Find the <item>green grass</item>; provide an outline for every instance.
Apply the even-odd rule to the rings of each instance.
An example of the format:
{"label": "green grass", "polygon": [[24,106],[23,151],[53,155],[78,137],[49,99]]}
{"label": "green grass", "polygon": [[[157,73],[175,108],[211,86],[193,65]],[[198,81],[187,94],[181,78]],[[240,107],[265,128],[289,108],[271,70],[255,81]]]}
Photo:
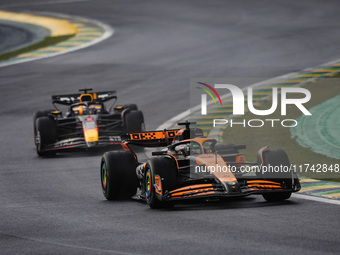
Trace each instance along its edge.
{"label": "green grass", "polygon": [[38,43],[22,48],[17,50],[5,53],[0,55],[0,61],[6,60],[17,56],[24,53],[32,51],[49,46],[54,45],[58,43],[68,39],[74,36],[75,35],[70,35],[66,36],[52,37],[47,37],[42,41]]}
{"label": "green grass", "polygon": [[[246,144],[247,148],[245,154],[248,161],[255,162],[257,151],[262,147],[267,145],[271,148],[279,148],[286,151],[292,164],[300,165],[305,163],[312,164],[340,164],[340,160],[331,158],[314,152],[299,145],[291,136],[290,129],[277,124],[272,128],[270,123],[269,123],[260,128],[243,127],[240,124],[233,127],[227,127],[224,132],[223,136],[224,142],[239,144]],[[340,79],[333,79],[327,78],[318,80],[305,86],[311,93],[312,99],[304,105],[308,109],[340,94]],[[241,118],[236,119],[235,121],[254,119],[295,119],[303,114],[301,112],[296,106],[287,106],[287,116],[281,116],[279,106],[275,113],[269,116],[258,116],[248,112],[246,115]],[[332,181],[340,181],[340,173],[329,173],[325,174],[319,173],[307,172],[299,173],[298,174],[308,177]],[[271,105],[271,101],[269,101],[261,104],[257,109],[269,109]],[[278,104],[280,107],[280,100]]]}

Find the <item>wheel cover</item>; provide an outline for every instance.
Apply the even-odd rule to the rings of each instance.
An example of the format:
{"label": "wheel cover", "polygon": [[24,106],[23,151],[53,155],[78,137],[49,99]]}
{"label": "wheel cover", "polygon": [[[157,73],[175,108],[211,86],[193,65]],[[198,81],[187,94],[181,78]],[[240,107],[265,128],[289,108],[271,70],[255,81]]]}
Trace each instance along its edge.
{"label": "wheel cover", "polygon": [[37,131],[35,139],[36,147],[38,151],[41,151],[41,140],[40,131]]}
{"label": "wheel cover", "polygon": [[152,182],[150,170],[148,170],[146,174],[145,184],[146,192],[146,196],[149,197],[151,196],[152,188]]}
{"label": "wheel cover", "polygon": [[102,186],[105,190],[106,189],[107,183],[107,172],[106,165],[105,162],[102,166],[101,172]]}

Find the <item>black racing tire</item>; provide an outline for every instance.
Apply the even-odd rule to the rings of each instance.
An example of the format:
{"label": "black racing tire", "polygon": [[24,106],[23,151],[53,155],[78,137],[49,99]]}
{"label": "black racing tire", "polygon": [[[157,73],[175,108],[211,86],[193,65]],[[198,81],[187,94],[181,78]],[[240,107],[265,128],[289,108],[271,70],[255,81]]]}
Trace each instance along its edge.
{"label": "black racing tire", "polygon": [[277,192],[275,193],[266,193],[262,195],[264,199],[268,202],[280,202],[282,201],[290,198],[292,192]]}
{"label": "black racing tire", "polygon": [[44,110],[42,111],[38,111],[34,113],[33,118],[33,122],[34,134],[34,138],[36,134],[36,120],[41,117],[47,117],[49,113],[50,113],[55,110]]}
{"label": "black racing tire", "polygon": [[133,153],[129,151],[111,151],[105,153],[102,158],[100,171],[101,177],[101,185],[103,193],[106,199],[109,200],[130,199],[136,192],[138,184],[138,180],[136,174],[137,161],[136,160]]}
{"label": "black racing tire", "polygon": [[56,124],[54,120],[49,117],[44,116],[46,117],[40,117],[36,119],[35,140],[36,147],[36,151],[39,156],[51,156],[56,154],[56,151],[43,151],[42,149],[46,146],[50,144],[52,144],[56,142],[57,135],[56,130]]}
{"label": "black racing tire", "polygon": [[128,109],[137,111],[138,109],[137,105],[135,104],[127,104],[123,105],[124,110],[125,109]]}
{"label": "black racing tire", "polygon": [[[263,159],[263,165],[268,166],[281,166],[290,168],[290,162],[288,156],[284,150],[278,149],[272,149],[268,150],[264,150],[262,155]],[[292,189],[292,173],[290,172],[266,173],[265,172],[261,178],[282,183],[287,189]],[[277,192],[267,193],[263,194],[263,198],[269,202],[277,202],[285,200],[290,198],[292,191],[284,191],[282,192]]]}
{"label": "black racing tire", "polygon": [[124,114],[124,129],[126,133],[133,133],[140,132],[144,131],[144,125],[145,127],[144,121],[144,117],[142,112],[140,111],[130,111]]}
{"label": "black racing tire", "polygon": [[157,194],[154,186],[155,182],[155,176],[157,175],[160,177],[161,181],[162,194],[164,195],[165,193],[170,191],[176,189],[177,183],[177,169],[172,159],[165,157],[156,157],[152,158],[147,162],[145,175],[144,177],[145,193],[147,204],[153,209],[163,208],[167,208],[172,207],[174,203],[167,201],[162,201]]}

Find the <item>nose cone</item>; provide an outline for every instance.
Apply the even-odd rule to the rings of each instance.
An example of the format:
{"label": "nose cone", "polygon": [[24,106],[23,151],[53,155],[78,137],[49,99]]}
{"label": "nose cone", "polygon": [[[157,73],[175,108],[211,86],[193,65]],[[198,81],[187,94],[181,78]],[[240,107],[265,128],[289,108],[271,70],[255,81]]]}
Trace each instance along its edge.
{"label": "nose cone", "polygon": [[98,128],[93,128],[95,129],[85,129],[84,132],[84,137],[86,142],[88,146],[88,147],[92,147],[98,144]]}
{"label": "nose cone", "polygon": [[241,191],[239,183],[235,180],[236,181],[226,182],[222,182],[222,186],[223,185],[226,192],[229,193],[241,193]]}

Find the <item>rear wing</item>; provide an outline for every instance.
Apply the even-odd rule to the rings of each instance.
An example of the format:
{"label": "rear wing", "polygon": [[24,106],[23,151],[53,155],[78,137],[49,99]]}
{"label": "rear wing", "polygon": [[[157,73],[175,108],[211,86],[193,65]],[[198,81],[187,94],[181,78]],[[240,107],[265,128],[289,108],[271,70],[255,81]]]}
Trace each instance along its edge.
{"label": "rear wing", "polygon": [[[57,103],[65,105],[70,105],[76,103],[78,103],[81,95],[83,95],[83,93],[78,93],[76,94],[72,94],[56,95],[52,95],[52,104]],[[100,92],[88,92],[85,94],[91,94],[93,98],[94,101],[99,102],[104,102],[108,101],[112,99],[116,99],[117,98],[116,93],[116,91],[104,91]]]}
{"label": "rear wing", "polygon": [[177,133],[180,129],[174,129],[174,130],[152,131],[133,133],[131,133],[127,134],[124,140],[129,144],[141,146],[146,147],[163,147],[168,145],[171,144],[175,137]]}

